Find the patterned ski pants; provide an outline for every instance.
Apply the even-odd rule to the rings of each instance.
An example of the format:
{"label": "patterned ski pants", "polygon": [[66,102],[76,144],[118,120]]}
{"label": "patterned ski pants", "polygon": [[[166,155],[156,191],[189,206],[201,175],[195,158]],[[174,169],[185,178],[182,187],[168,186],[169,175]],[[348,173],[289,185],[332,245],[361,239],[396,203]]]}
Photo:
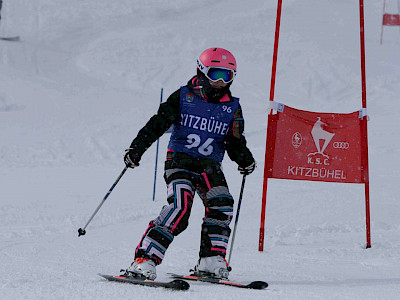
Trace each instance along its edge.
{"label": "patterned ski pants", "polygon": [[[136,249],[135,257],[146,257],[150,258],[158,264],[161,264],[167,249],[175,237],[187,228],[195,193],[196,191],[202,200],[205,207],[205,214],[202,225],[200,249],[199,256],[203,257],[219,255],[225,257],[231,230],[229,227],[233,214],[233,206],[234,200],[229,192],[225,177],[218,163],[211,163],[205,164],[203,160],[195,160],[191,158],[188,160],[181,160],[171,159],[166,161],[164,177],[167,184],[168,192],[167,200],[169,205],[163,207],[159,216],[150,222],[148,227]],[[184,168],[186,164],[189,168]]]}

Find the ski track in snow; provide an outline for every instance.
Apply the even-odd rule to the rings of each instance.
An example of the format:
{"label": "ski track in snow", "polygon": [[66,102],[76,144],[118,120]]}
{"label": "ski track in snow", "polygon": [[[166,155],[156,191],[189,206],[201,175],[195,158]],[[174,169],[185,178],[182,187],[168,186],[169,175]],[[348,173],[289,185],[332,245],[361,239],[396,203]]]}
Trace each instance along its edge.
{"label": "ski track in snow", "polygon": [[[365,222],[364,189],[361,185],[269,180],[264,253],[257,252],[258,242],[269,85],[274,37],[276,2],[227,0],[221,1],[202,0],[198,1],[124,0],[116,1],[4,0],[0,36],[21,35],[21,42],[0,41],[0,177],[2,191],[0,205],[0,299],[104,299],[121,298],[206,299],[349,299],[397,299],[400,289],[399,158],[400,39],[397,28],[385,28],[383,45],[379,45],[382,2],[365,3],[366,64],[369,123],[369,143],[371,190],[372,249],[365,250]],[[161,170],[169,137],[161,137],[156,200],[152,202],[155,144],[143,156],[140,167],[127,172],[87,229],[87,235],[78,238],[77,229],[85,224],[123,168],[122,155],[138,131],[156,111],[160,101],[160,90],[164,87],[164,100],[195,73],[195,60],[201,51],[212,46],[226,47],[234,53],[238,62],[238,74],[232,87],[233,94],[240,97],[245,117],[248,143],[258,163],[258,168],[247,180],[233,252],[231,279],[239,281],[264,280],[271,284],[265,291],[252,291],[192,282],[189,292],[178,292],[106,282],[97,273],[116,274],[132,262],[135,248],[150,220],[156,217],[165,201],[166,192]],[[361,109],[361,95],[358,2],[318,0],[307,1],[287,0],[283,5],[275,94],[275,100],[300,109],[325,112],[351,112]],[[168,272],[185,273],[197,263],[203,207],[197,196],[188,229],[175,239],[158,271],[159,280],[166,280]],[[223,164],[231,192],[237,199],[242,178],[227,157]]]}

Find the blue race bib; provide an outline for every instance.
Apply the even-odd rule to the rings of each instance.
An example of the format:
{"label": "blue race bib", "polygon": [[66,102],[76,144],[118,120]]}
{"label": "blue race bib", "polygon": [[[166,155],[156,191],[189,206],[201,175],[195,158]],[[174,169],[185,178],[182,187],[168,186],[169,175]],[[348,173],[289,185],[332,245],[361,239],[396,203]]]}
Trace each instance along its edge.
{"label": "blue race bib", "polygon": [[225,151],[224,139],[230,128],[236,111],[239,105],[239,99],[235,97],[233,102],[213,103],[208,103],[192,92],[186,87],[181,87],[180,94],[180,112],[181,118],[180,123],[173,126],[172,134],[169,143],[169,149],[178,152],[184,152],[196,158],[206,158],[221,162],[223,159]]}

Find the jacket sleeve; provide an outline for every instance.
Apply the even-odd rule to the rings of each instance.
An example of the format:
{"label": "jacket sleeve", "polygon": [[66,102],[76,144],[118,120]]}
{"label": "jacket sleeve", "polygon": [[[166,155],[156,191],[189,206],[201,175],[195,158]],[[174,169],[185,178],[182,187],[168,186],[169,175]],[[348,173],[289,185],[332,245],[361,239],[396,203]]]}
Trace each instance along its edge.
{"label": "jacket sleeve", "polygon": [[161,136],[163,135],[165,131],[169,129],[171,125],[179,121],[180,119],[180,89],[179,89],[170,95],[166,102],[162,103],[159,108],[157,114],[151,117],[144,127],[139,131],[135,139],[131,142],[130,148],[134,149],[140,158],[146,150]]}
{"label": "jacket sleeve", "polygon": [[239,166],[244,167],[251,165],[254,161],[253,155],[250,151],[247,146],[247,142],[243,133],[244,131],[244,120],[240,103],[237,110],[235,113],[233,121],[227,135],[225,139],[225,144],[227,153],[231,160],[235,161]]}

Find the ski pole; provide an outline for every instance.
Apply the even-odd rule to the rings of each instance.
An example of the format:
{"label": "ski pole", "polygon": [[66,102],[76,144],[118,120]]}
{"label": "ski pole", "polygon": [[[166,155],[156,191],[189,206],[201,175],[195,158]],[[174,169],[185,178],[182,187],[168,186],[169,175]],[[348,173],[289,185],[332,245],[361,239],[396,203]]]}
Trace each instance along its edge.
{"label": "ski pole", "polygon": [[[1,22],[1,13],[3,1],[1,0],[0,1],[0,22]],[[1,23],[0,23],[0,24],[1,24]]]}
{"label": "ski pole", "polygon": [[[156,187],[157,174],[158,164],[158,160],[159,146],[159,142],[160,138],[157,139],[156,151],[155,168],[154,178],[153,193],[153,201],[155,201]],[[161,104],[163,100],[163,88],[161,88],[160,103]]]}
{"label": "ski pole", "polygon": [[126,171],[127,171],[128,167],[126,166],[114,183],[109,190],[101,202],[92,215],[84,227],[78,229],[78,237],[86,234],[86,232],[85,230],[88,225],[92,220],[99,210],[104,203],[115,187]]}
{"label": "ski pole", "polygon": [[228,268],[229,272],[231,270],[230,263],[231,258],[232,254],[233,246],[235,238],[238,221],[240,212],[240,210],[242,199],[244,188],[246,177],[246,175],[243,175],[242,183],[240,193],[236,215],[233,233],[232,234],[231,245],[228,260],[227,265],[228,263]]}

